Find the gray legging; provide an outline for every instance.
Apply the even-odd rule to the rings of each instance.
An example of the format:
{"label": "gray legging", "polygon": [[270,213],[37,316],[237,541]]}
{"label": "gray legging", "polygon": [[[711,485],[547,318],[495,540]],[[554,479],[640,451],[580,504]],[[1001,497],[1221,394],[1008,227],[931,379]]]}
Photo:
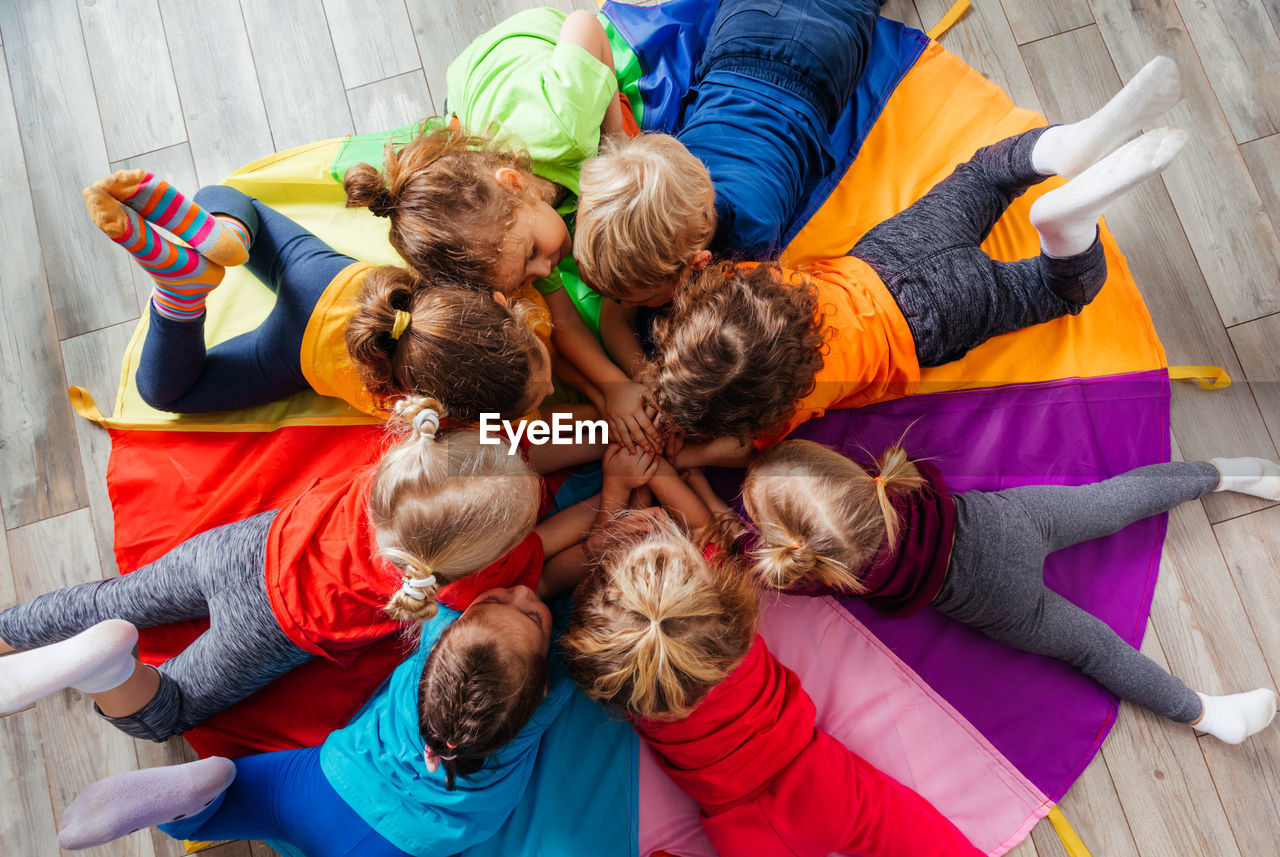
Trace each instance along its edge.
{"label": "gray legging", "polygon": [[1168,510],[1212,491],[1219,483],[1219,472],[1210,462],[1174,462],[1143,467],[1101,482],[1080,486],[1025,486],[997,492],[971,492],[955,495],[958,516],[955,541],[947,577],[932,607],[1010,646],[1055,657],[1075,666],[1116,695],[1176,721],[1191,722],[1202,714],[1202,702],[1186,685],[1125,642],[1106,623],[1044,586],[1043,565],[1048,554],[1071,545],[1108,535],[1136,521]]}
{"label": "gray legging", "polygon": [[159,666],[160,686],[156,696],[133,716],[106,719],[131,736],[160,742],[189,729],[259,689],[312,657],[286,637],[274,616],[265,589],[265,551],[268,529],[277,512],[273,511],[197,534],[154,562],[122,577],[87,583],[52,592],[0,612],[0,638],[16,649],[28,649],[64,640],[106,619],[121,618],[141,628],[207,617],[211,626],[184,650]]}

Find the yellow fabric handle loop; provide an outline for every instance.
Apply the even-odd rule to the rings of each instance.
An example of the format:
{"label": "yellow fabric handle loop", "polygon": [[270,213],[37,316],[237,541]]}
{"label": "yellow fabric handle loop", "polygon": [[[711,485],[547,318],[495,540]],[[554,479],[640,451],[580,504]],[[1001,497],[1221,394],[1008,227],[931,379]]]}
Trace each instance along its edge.
{"label": "yellow fabric handle loop", "polygon": [[1215,366],[1195,366],[1183,365],[1181,366],[1168,366],[1168,372],[1171,380],[1194,380],[1203,390],[1213,390],[1224,389],[1230,386],[1232,381],[1225,369]]}
{"label": "yellow fabric handle loop", "polygon": [[68,397],[77,415],[106,427],[109,422],[102,414],[90,393],[82,387],[72,386],[68,390]]}
{"label": "yellow fabric handle loop", "polygon": [[209,848],[216,843],[210,842],[183,840],[184,852],[187,854],[193,854]]}
{"label": "yellow fabric handle loop", "polygon": [[1047,817],[1053,826],[1063,845],[1068,857],[1091,857],[1090,852],[1068,822],[1059,808],[1055,805],[1049,812]]}
{"label": "yellow fabric handle loop", "polygon": [[957,0],[934,27],[927,32],[927,36],[935,41],[951,28],[970,7],[970,0]]}

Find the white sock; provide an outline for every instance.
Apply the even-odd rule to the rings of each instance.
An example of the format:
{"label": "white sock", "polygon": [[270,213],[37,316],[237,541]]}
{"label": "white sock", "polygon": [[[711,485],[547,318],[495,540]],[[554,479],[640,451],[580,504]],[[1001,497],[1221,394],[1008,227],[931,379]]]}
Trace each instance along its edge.
{"label": "white sock", "polygon": [[1246,494],[1270,500],[1280,500],[1280,465],[1264,458],[1241,457],[1239,458],[1214,458],[1209,461],[1216,466],[1221,475],[1221,483],[1214,491],[1228,491]]}
{"label": "white sock", "polygon": [[1277,710],[1277,694],[1269,689],[1257,689],[1252,691],[1222,696],[1213,696],[1197,693],[1203,703],[1204,711],[1200,721],[1192,725],[1198,731],[1212,735],[1228,744],[1240,744],[1248,737],[1260,731],[1272,722]]}
{"label": "white sock", "polygon": [[1098,219],[1108,205],[1138,184],[1162,171],[1185,144],[1188,135],[1179,128],[1162,128],[1147,133],[1107,156],[1064,185],[1043,195],[1033,203],[1028,216],[1040,235],[1042,251],[1053,257],[1068,258],[1086,252],[1095,240]]}
{"label": "white sock", "polygon": [[1103,158],[1144,127],[1152,124],[1177,103],[1181,96],[1180,76],[1176,64],[1168,57],[1157,57],[1147,64],[1111,100],[1092,116],[1071,124],[1051,127],[1041,135],[1031,153],[1032,167],[1043,175],[1059,175],[1072,178]]}
{"label": "white sock", "polygon": [[0,658],[0,714],[15,711],[61,689],[72,687],[85,693],[98,693],[120,686],[133,674],[136,662],[131,653],[137,639],[137,629],[129,623],[118,619],[110,619],[100,623],[64,641],[32,650],[13,653]]}

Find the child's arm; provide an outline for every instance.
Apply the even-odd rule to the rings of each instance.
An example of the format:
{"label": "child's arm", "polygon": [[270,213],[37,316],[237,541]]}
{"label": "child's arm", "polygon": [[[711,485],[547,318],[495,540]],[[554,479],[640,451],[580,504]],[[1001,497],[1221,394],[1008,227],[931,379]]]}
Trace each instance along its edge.
{"label": "child's arm", "polygon": [[747,466],[756,453],[755,447],[748,443],[741,442],[733,438],[726,437],[699,443],[684,445],[677,454],[673,465],[678,469],[683,470],[697,467],[712,466],[739,468]]}
{"label": "child's arm", "polygon": [[[605,30],[593,14],[584,10],[578,10],[569,14],[561,28],[557,42],[566,42],[578,45],[616,73],[610,44]],[[607,108],[602,124],[602,129],[605,134],[623,134],[622,108],[619,96],[616,91]]]}
{"label": "child's arm", "polygon": [[599,328],[601,339],[607,352],[614,362],[634,379],[646,362],[641,342],[635,328],[636,308],[628,308],[606,298],[601,301]]}
{"label": "child's arm", "polygon": [[612,439],[623,444],[630,452],[638,445],[652,449],[660,448],[662,438],[643,407],[645,386],[634,382],[609,359],[582,319],[564,288],[546,295],[554,323],[553,339],[559,352],[578,369],[600,390],[602,399],[600,410],[613,434]]}
{"label": "child's arm", "polygon": [[669,511],[682,518],[691,529],[696,529],[708,522],[715,512],[682,477],[667,460],[659,457],[657,471],[648,484],[660,503]]}
{"label": "child's arm", "polygon": [[691,490],[706,504],[712,515],[732,512],[731,507],[714,491],[701,468],[694,468],[684,471],[681,475]]}
{"label": "child's arm", "polygon": [[541,598],[546,599],[569,591],[577,585],[586,566],[586,557],[582,544],[597,517],[601,496],[597,494],[545,519],[536,526],[534,530],[542,540],[545,558],[543,570],[536,592]]}

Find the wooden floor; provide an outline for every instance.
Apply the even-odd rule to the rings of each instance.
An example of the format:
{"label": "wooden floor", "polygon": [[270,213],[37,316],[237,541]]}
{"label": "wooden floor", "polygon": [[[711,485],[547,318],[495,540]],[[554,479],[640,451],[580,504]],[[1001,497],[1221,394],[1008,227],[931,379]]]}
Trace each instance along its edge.
{"label": "wooden floor", "polygon": [[[218,181],[239,164],[311,140],[402,125],[442,107],[445,66],[472,37],[530,2],[519,0],[34,0],[0,0],[0,263],[3,267],[0,347],[0,606],[76,582],[116,574],[104,477],[108,444],[104,431],[73,416],[64,392],[69,382],[89,387],[105,410],[114,392],[120,354],[149,291],[144,276],[89,223],[79,189],[118,167],[145,166],[187,189]],[[1182,71],[1186,99],[1168,119],[1192,133],[1188,148],[1166,174],[1123,199],[1108,217],[1148,302],[1172,363],[1223,365],[1238,383],[1212,394],[1181,383],[1174,392],[1173,430],[1181,456],[1253,455],[1277,458],[1280,414],[1280,0],[974,0],[974,8],[941,41],[1008,91],[1017,103],[1063,122],[1092,112],[1154,54],[1171,55]],[[1280,727],[1234,749],[1126,705],[1105,747],[1062,803],[1063,809],[1095,857],[1280,856]],[[1275,685],[1280,674],[1280,507],[1221,494],[1174,512],[1144,651],[1203,691],[1224,692]],[[68,691],[0,720],[0,855],[54,855],[60,812],[84,785],[109,774],[183,759],[189,751],[178,741],[162,747],[135,742],[95,719],[81,695]],[[144,857],[181,853],[164,835],[145,831],[90,853]],[[891,0],[885,13],[917,26],[939,21],[951,0]],[[1014,855],[1060,857],[1067,852],[1044,822]],[[264,846],[236,843],[216,847],[218,857],[268,853]]]}

